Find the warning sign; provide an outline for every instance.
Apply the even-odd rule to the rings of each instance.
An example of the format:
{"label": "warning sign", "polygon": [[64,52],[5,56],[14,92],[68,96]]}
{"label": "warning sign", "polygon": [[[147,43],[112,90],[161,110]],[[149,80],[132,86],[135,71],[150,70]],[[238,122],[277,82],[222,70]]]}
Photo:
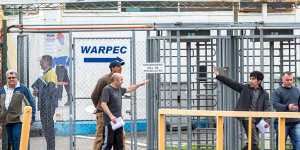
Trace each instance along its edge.
{"label": "warning sign", "polygon": [[164,64],[162,63],[145,63],[147,64],[143,64],[143,69],[145,73],[164,73]]}

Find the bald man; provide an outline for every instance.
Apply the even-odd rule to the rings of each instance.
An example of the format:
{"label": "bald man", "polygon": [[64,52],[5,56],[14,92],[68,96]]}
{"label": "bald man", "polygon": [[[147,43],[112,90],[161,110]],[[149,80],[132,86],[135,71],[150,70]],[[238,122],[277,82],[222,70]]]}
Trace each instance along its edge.
{"label": "bald man", "polygon": [[115,150],[122,150],[124,146],[123,143],[123,137],[122,139],[123,133],[123,127],[118,128],[114,130],[113,130],[110,122],[115,123],[113,124],[117,123],[117,119],[118,117],[122,117],[121,108],[122,110],[122,97],[125,93],[129,93],[144,85],[150,81],[146,80],[135,85],[130,86],[126,88],[122,88],[121,86],[123,82],[123,78],[121,74],[119,73],[114,73],[112,76],[111,84],[105,86],[102,92],[101,99],[101,106],[104,112],[103,117],[104,124],[103,133],[103,142],[101,146],[100,150],[111,150],[112,146]]}

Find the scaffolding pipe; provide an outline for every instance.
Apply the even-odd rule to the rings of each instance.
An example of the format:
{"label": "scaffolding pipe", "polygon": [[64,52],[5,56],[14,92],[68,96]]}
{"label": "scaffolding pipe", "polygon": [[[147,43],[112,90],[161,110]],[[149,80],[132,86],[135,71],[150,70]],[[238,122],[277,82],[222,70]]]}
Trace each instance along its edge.
{"label": "scaffolding pipe", "polygon": [[[86,1],[70,0],[52,0],[45,3],[45,1],[43,0],[28,0],[24,1],[16,0],[5,0],[1,3],[4,5],[20,5],[39,4],[52,4],[71,3],[86,3]],[[264,2],[271,3],[282,2],[291,3],[295,3],[300,2],[300,0],[242,0],[244,1],[240,0],[179,0],[181,1],[175,0],[161,0],[159,1],[166,2],[179,2],[177,3],[184,2],[254,2],[259,3]],[[142,0],[89,0],[89,2],[139,2]],[[146,0],[149,1],[158,1],[156,0]]]}

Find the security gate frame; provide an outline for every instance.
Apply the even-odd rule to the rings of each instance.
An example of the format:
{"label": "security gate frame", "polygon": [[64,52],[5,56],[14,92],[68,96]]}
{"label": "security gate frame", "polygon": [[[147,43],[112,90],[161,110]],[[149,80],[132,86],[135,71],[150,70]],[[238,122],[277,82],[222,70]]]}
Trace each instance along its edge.
{"label": "security gate frame", "polygon": [[[242,83],[247,83],[249,80],[249,75],[251,71],[258,70],[264,72],[265,76],[264,85],[266,90],[271,94],[279,80],[281,73],[285,71],[291,71],[297,78],[297,67],[300,63],[300,57],[296,55],[299,54],[300,36],[293,33],[298,31],[299,27],[283,27],[282,31],[278,31],[279,27],[263,27],[264,25],[260,23],[261,28],[256,28],[246,27],[238,30],[234,27],[227,30],[209,26],[196,28],[192,23],[195,31],[181,24],[176,31],[176,23],[173,28],[157,31],[155,36],[148,35],[148,39],[147,62],[160,62],[164,63],[166,72],[162,74],[149,74],[148,78],[154,82],[150,83],[149,88],[147,93],[149,111],[147,111],[148,123],[152,128],[157,128],[157,112],[159,108],[191,109],[195,109],[194,100],[198,99],[196,107],[201,107],[201,98],[193,95],[194,90],[196,89],[198,96],[201,89],[200,85],[211,84],[212,88],[215,82],[218,85],[211,95],[205,93],[207,105],[211,96],[216,99],[216,106],[211,110],[233,110],[238,97],[237,93],[217,82],[213,77],[212,66],[216,66],[226,75]],[[197,118],[174,116],[168,116],[166,119],[166,127],[165,144],[169,149],[178,148],[196,149],[204,148],[208,149],[214,147],[214,132],[207,133],[210,129],[209,127],[213,119],[206,118],[206,128],[206,133],[199,134],[201,119]],[[236,149],[241,149],[245,142],[245,137],[244,132],[236,119],[228,119],[224,121],[224,131],[225,137],[240,137],[238,138],[224,138],[224,148],[229,150]],[[275,132],[273,128],[270,133],[261,135],[261,149],[275,149]],[[148,149],[157,149],[157,133],[147,133],[149,145]],[[201,64],[201,56],[197,55],[196,60],[192,58],[200,51],[205,54],[207,69],[203,72],[197,69]],[[215,35],[196,35],[199,30],[209,30],[210,33]],[[207,81],[202,83],[200,81],[199,74],[206,76]],[[209,51],[216,48],[216,56],[209,56]],[[196,121],[197,126],[195,132],[189,124]],[[188,125],[186,131],[182,130],[183,125],[186,121]],[[198,47],[199,43],[206,45],[202,49]],[[176,123],[169,125],[167,124],[176,119]],[[201,110],[210,110],[208,105]],[[201,144],[204,136],[206,144]],[[198,88],[193,89],[195,82]],[[173,125],[177,131],[173,133]],[[151,131],[151,127],[148,127],[148,131]],[[299,83],[295,80],[296,86]],[[183,100],[184,95],[187,97]],[[197,138],[193,139],[196,134]],[[197,74],[196,78],[193,74]],[[175,86],[173,82],[177,82]],[[293,30],[291,35],[290,30]],[[154,103],[154,106],[149,106]],[[211,47],[206,46],[211,45]]]}

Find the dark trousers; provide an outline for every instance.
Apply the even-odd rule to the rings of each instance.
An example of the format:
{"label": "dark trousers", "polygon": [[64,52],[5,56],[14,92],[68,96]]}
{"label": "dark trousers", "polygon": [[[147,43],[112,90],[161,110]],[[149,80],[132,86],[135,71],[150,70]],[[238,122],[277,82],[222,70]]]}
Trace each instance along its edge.
{"label": "dark trousers", "polygon": [[58,82],[65,82],[65,84],[64,85],[58,85],[58,98],[62,98],[63,88],[63,86],[64,86],[68,96],[68,101],[70,101],[70,85],[69,85],[70,83],[68,75],[68,72],[65,66],[56,66],[56,70],[57,78]]}
{"label": "dark trousers", "polygon": [[19,150],[20,143],[21,131],[22,127],[22,123],[21,122],[19,123],[8,123],[6,126],[6,130],[8,137],[8,146],[9,150],[11,150],[12,147],[12,150]]}
{"label": "dark trousers", "polygon": [[123,150],[123,127],[120,128],[113,131],[111,125],[105,125],[103,129],[103,140],[102,144],[100,148],[100,150],[111,150],[112,146],[114,149],[115,150]]}
{"label": "dark trousers", "polygon": [[40,115],[43,131],[47,144],[47,150],[55,150],[55,137],[54,122],[53,117],[55,113],[55,108],[57,107],[53,106],[50,105],[46,107],[41,107],[40,111]]}
{"label": "dark trousers", "polygon": [[[251,143],[252,143],[251,145],[251,149],[254,150],[259,150],[259,146],[258,148],[259,142],[259,132],[257,128],[256,129],[256,124],[254,120],[252,122],[251,130],[252,128],[251,135]],[[245,130],[247,137],[249,137],[248,134],[249,133],[248,130],[249,132],[248,127],[248,120],[241,120],[243,127]],[[242,149],[244,150],[248,150],[248,144]]]}

